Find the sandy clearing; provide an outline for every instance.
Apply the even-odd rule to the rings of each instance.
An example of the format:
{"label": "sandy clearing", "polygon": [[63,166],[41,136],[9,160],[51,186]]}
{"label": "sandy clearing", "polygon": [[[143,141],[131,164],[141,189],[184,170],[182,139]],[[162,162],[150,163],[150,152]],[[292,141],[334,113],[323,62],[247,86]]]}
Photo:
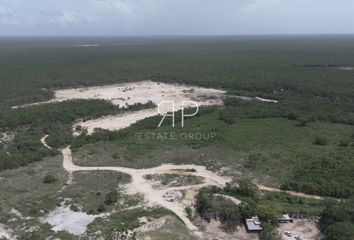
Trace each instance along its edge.
{"label": "sandy clearing", "polygon": [[177,106],[179,101],[191,99],[205,99],[202,101],[216,102],[220,103],[221,99],[213,99],[216,97],[224,95],[225,91],[216,89],[174,84],[155,82],[148,80],[146,81],[136,82],[99,86],[56,90],[54,99],[48,101],[29,104],[19,106],[15,106],[12,108],[25,107],[30,106],[77,99],[97,99],[106,100],[123,107],[128,105],[132,105],[138,103],[146,103],[151,101],[157,104],[163,101],[171,100],[175,100]]}
{"label": "sandy clearing", "polygon": [[[112,116],[108,116],[83,122],[83,120],[73,125],[73,129],[80,126],[87,130],[88,134],[92,134],[95,128],[100,128],[110,130],[119,130],[125,128],[138,121],[146,118],[173,111],[177,111],[182,109],[182,101],[185,101],[184,106],[186,108],[196,106],[190,101],[194,101],[199,106],[222,105],[221,96],[226,93],[221,90],[172,84],[160,83],[149,81],[142,81],[144,82],[120,84],[118,85],[104,86],[99,88],[93,87],[82,89],[78,89],[60,90],[56,92],[56,99],[60,101],[76,98],[87,99],[102,99],[110,101],[115,105],[124,106],[132,105],[138,103],[146,103],[150,101],[157,105],[161,104],[159,109],[148,109],[135,112],[129,112]],[[81,134],[74,131],[74,135]],[[173,103],[169,102],[164,101],[173,101]]]}
{"label": "sandy clearing", "polygon": [[[91,87],[55,90],[55,98],[49,101],[13,107],[14,108],[30,106],[76,99],[97,99],[106,100],[121,107],[126,107],[133,104],[153,102],[157,106],[161,104],[159,109],[150,109],[134,112],[129,112],[112,116],[107,116],[100,118],[83,122],[84,121],[77,122],[73,127],[74,136],[80,134],[80,132],[75,132],[76,126],[81,126],[88,131],[88,134],[92,134],[95,128],[100,128],[110,130],[118,130],[127,127],[140,120],[153,116],[173,111],[178,111],[184,108],[200,106],[223,105],[222,97],[227,93],[222,90],[185,85],[169,84],[150,81],[144,81],[140,82],[126,83],[102,86],[95,86]],[[181,105],[184,100],[184,106]]]}
{"label": "sandy clearing", "polygon": [[[69,89],[59,90],[55,91],[55,98],[51,101],[63,101],[73,99],[101,99],[111,101],[113,104],[122,106],[131,105],[138,103],[146,103],[150,101],[157,104],[163,101],[172,100],[178,101],[192,99],[194,98],[199,99],[203,97],[207,99],[211,96],[217,96],[221,94],[225,94],[225,91],[221,90],[191,86],[184,85],[170,84],[148,81],[141,81],[143,82],[124,83],[120,84],[82,88]],[[210,99],[211,102],[213,99]]]}
{"label": "sandy clearing", "polygon": [[14,240],[18,239],[17,237],[13,235],[13,231],[3,224],[0,223],[0,238],[4,238],[10,240]]}
{"label": "sandy clearing", "polygon": [[0,134],[0,143],[4,143],[9,142],[13,140],[15,136],[15,133],[7,132],[3,132],[1,133]]}
{"label": "sandy clearing", "polygon": [[[168,112],[181,110],[182,108],[195,107],[195,104],[202,106],[223,105],[222,97],[224,99],[226,92],[223,90],[184,85],[162,83],[149,81],[125,83],[101,86],[96,86],[80,88],[64,89],[55,91],[55,98],[49,101],[36,103],[12,107],[14,108],[30,106],[76,99],[97,99],[106,100],[116,105],[123,107],[139,103],[147,103],[150,101],[157,105],[161,104],[159,108],[153,109],[149,109],[133,112],[129,112],[122,114],[107,116],[91,120],[76,122],[73,126],[73,134],[77,137],[83,130],[76,131],[77,127],[80,126],[87,131],[89,135],[99,128],[114,131],[128,127],[140,120]],[[233,96],[245,100],[256,100],[264,102],[277,103],[277,101],[258,97],[253,98],[238,96]],[[169,102],[165,101],[173,101],[174,106]],[[181,105],[184,100],[184,106]]]}
{"label": "sandy clearing", "polygon": [[267,191],[272,192],[285,192],[293,196],[301,197],[306,198],[318,200],[323,200],[324,198],[324,197],[316,195],[312,195],[299,192],[291,191],[286,190],[286,191],[279,189],[265,186],[260,184],[256,184],[259,190]]}
{"label": "sandy clearing", "polygon": [[[287,240],[294,239],[294,236],[299,235],[305,238],[303,239],[306,240],[315,240],[320,239],[324,236],[320,232],[318,223],[312,221],[304,220],[294,220],[294,222],[292,223],[287,223],[279,224],[278,228],[277,229],[278,234],[282,237],[283,240]],[[284,234],[284,231],[288,231],[292,232],[292,237],[289,237]]]}
{"label": "sandy clearing", "polygon": [[128,127],[133,124],[140,120],[157,115],[156,109],[148,109],[140,111],[126,113],[113,116],[108,116],[87,121],[83,122],[83,121],[78,122],[73,125],[73,133],[75,137],[81,133],[75,130],[77,126],[81,126],[83,128],[87,130],[87,134],[90,135],[94,133],[95,129],[99,128],[114,131],[122,129]]}
{"label": "sandy clearing", "polygon": [[72,234],[77,236],[81,235],[85,233],[88,225],[93,222],[97,218],[106,216],[105,214],[97,215],[89,215],[85,213],[81,212],[75,212],[70,209],[70,206],[65,206],[63,205],[58,207],[52,211],[47,215],[40,220],[44,223],[49,223],[52,227],[51,229],[55,232],[62,231],[66,231]]}

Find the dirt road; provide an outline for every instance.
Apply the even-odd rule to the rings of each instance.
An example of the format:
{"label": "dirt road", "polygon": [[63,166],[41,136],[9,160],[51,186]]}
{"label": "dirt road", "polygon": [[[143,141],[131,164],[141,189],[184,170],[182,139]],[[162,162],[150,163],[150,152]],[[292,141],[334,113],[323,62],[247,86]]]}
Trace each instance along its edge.
{"label": "dirt road", "polygon": [[[184,223],[187,227],[199,237],[202,237],[202,233],[198,229],[186,216],[185,207],[189,206],[194,203],[190,201],[174,202],[167,201],[164,197],[168,192],[175,191],[191,191],[196,193],[201,188],[207,186],[213,186],[224,187],[227,182],[231,181],[231,178],[227,177],[222,177],[211,171],[207,170],[205,166],[191,164],[181,165],[167,164],[152,168],[142,169],[138,169],[119,167],[87,167],[75,165],[73,162],[72,153],[70,147],[61,150],[63,157],[63,167],[69,174],[69,178],[66,184],[71,184],[73,177],[73,173],[77,171],[113,171],[125,173],[131,175],[132,181],[126,187],[128,194],[139,194],[143,195],[147,206],[155,206],[157,205],[173,211]],[[200,184],[186,186],[172,187],[166,187],[162,189],[156,189],[153,187],[154,183],[143,176],[148,175],[153,175],[156,174],[166,174],[189,175],[197,176],[203,178],[203,182]],[[322,200],[324,197],[319,196],[290,191],[285,191],[291,195],[318,200]],[[283,190],[269,187],[260,184],[256,184],[260,190],[274,192],[280,192]],[[237,199],[222,195],[226,198],[231,200],[236,204],[240,204],[239,199]],[[47,147],[50,148],[45,141],[47,136],[44,136],[41,140],[42,144]]]}
{"label": "dirt road", "polygon": [[[129,174],[132,178],[132,182],[127,185],[127,193],[132,194],[139,194],[143,195],[147,205],[151,206],[155,206],[157,205],[173,211],[196,236],[202,237],[202,233],[198,229],[188,218],[185,211],[185,205],[176,201],[169,201],[164,198],[165,194],[171,191],[177,191],[193,189],[197,190],[205,186],[216,186],[223,187],[227,182],[231,180],[230,178],[220,176],[211,171],[207,170],[205,166],[193,165],[194,164],[186,165],[178,165],[168,164],[146,169],[136,169],[120,167],[86,167],[78,166],[73,163],[72,154],[70,147],[68,147],[62,150],[63,160],[63,167],[68,171],[71,176],[73,172],[80,171],[114,171]],[[172,173],[184,175],[183,174],[187,173],[191,175],[202,177],[204,179],[202,184],[176,187],[167,187],[163,189],[153,189],[153,182],[148,180],[144,177],[145,175],[162,174],[170,174]],[[189,170],[193,169],[193,171]]]}
{"label": "dirt road", "polygon": [[46,138],[47,140],[48,135],[45,135],[44,137],[40,139],[40,141],[44,147],[49,148],[47,149],[52,149],[52,147],[50,147],[46,142]]}
{"label": "dirt road", "polygon": [[323,200],[324,198],[320,196],[316,195],[312,195],[299,192],[291,191],[286,190],[286,191],[280,189],[268,187],[260,184],[256,184],[259,190],[267,191],[272,192],[285,192],[293,196],[301,197],[306,198],[318,200]]}

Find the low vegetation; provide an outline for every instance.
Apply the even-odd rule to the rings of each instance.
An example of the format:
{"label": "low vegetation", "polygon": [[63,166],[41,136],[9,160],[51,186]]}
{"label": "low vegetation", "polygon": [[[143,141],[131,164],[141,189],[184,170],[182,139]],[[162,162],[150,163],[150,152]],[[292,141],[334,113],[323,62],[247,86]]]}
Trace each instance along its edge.
{"label": "low vegetation", "polygon": [[321,220],[322,228],[326,240],[350,240],[354,235],[354,204],[353,200],[349,200],[351,201],[346,201],[342,203],[337,203],[329,202],[323,212]]}
{"label": "low vegetation", "polygon": [[[239,188],[229,185],[224,189],[203,189],[198,196],[197,213],[207,220],[218,217],[226,230],[232,232],[235,226],[241,224],[241,217],[258,214],[262,220],[267,220],[284,211],[317,215],[321,214],[323,231],[328,240],[336,239],[345,240],[352,236],[353,223],[354,155],[354,113],[353,72],[342,70],[338,66],[352,66],[354,61],[353,36],[316,37],[286,38],[268,37],[220,37],[200,39],[143,39],[147,44],[122,47],[111,45],[117,39],[97,39],[105,44],[97,48],[71,48],[73,39],[64,39],[60,41],[40,40],[38,45],[28,40],[13,42],[5,38],[0,45],[0,133],[9,132],[14,133],[14,139],[0,143],[0,173],[17,179],[15,184],[2,183],[2,210],[14,207],[27,216],[36,216],[55,207],[57,194],[66,180],[66,173],[59,171],[42,171],[31,164],[55,165],[59,170],[61,161],[37,162],[43,159],[57,159],[58,149],[72,144],[76,161],[84,165],[116,165],[142,168],[168,162],[202,164],[213,170],[227,169],[225,174],[240,176],[285,189],[338,198],[345,198],[344,202],[334,202],[331,206],[311,200],[293,197],[283,193],[260,193],[246,180],[239,183]],[[91,136],[82,135],[76,138],[72,136],[72,124],[78,120],[85,120],[129,110],[136,110],[153,107],[151,103],[134,105],[124,110],[105,101],[97,100],[77,100],[10,110],[11,106],[47,100],[53,97],[54,89],[77,86],[99,85],[146,79],[171,83],[181,83],[226,89],[229,97],[224,100],[224,108],[202,108],[195,118],[187,120],[185,129],[170,127],[167,120],[161,128],[156,128],[159,118],[154,117],[138,122],[129,128],[114,132],[101,130]],[[95,213],[110,210],[118,205],[122,196],[109,184],[103,189],[94,185],[91,178],[85,197],[77,185],[68,186],[63,192],[74,199],[87,199],[79,204],[88,212]],[[138,226],[137,217],[147,214],[157,217],[168,214],[165,210],[158,209],[147,212],[138,210],[112,216],[110,224],[106,225],[98,221],[92,224],[104,225],[103,232],[108,239],[116,231],[125,231]],[[142,141],[137,139],[136,133],[162,133],[171,131],[177,134],[184,132],[216,133],[216,138],[198,140],[194,139],[171,141],[146,139]],[[228,200],[217,197],[214,192],[237,197],[248,204],[236,207]],[[278,100],[277,104],[237,99],[238,95],[268,98]],[[47,226],[26,238],[35,239],[50,232]],[[39,141],[44,135],[49,135],[47,142],[54,150],[45,148]],[[263,239],[269,239],[272,226],[265,226]],[[133,204],[137,200],[124,198],[124,203]],[[11,216],[1,214],[1,221],[6,222]],[[115,183],[129,181],[125,175]],[[70,239],[65,233],[59,233],[58,237]],[[83,173],[78,179],[89,179]],[[79,182],[84,187],[87,182]]]}
{"label": "low vegetation", "polygon": [[231,232],[235,231],[238,225],[242,224],[242,212],[241,214],[242,209],[234,204],[231,200],[224,199],[223,197],[213,195],[216,192],[207,188],[204,188],[199,191],[196,201],[196,211],[199,216],[203,219],[207,220],[209,222],[214,219],[215,220],[219,220],[222,224],[223,227],[226,231]]}
{"label": "low vegetation", "polygon": [[50,136],[46,139],[48,144],[54,148],[60,148],[71,144],[73,140],[72,129],[72,123],[78,119],[86,119],[96,118],[101,116],[120,113],[126,111],[131,111],[154,107],[151,102],[144,104],[135,104],[127,107],[121,108],[103,100],[75,100],[59,103],[42,105],[25,108],[13,109],[9,109],[1,112],[0,117],[0,129],[16,131],[16,135],[12,142],[6,144],[0,144],[0,170],[10,169],[25,165],[29,163],[41,160],[43,157],[58,154],[56,150],[50,150],[44,147],[39,141],[46,133]]}
{"label": "low vegetation", "polygon": [[203,182],[203,178],[201,177],[190,175],[167,174],[166,174],[157,174],[153,175],[145,175],[144,177],[149,180],[157,181],[158,182],[164,186],[175,187],[200,184]]}
{"label": "low vegetation", "polygon": [[56,178],[55,176],[51,174],[46,174],[48,175],[45,175],[43,182],[47,184],[53,183],[58,180]]}

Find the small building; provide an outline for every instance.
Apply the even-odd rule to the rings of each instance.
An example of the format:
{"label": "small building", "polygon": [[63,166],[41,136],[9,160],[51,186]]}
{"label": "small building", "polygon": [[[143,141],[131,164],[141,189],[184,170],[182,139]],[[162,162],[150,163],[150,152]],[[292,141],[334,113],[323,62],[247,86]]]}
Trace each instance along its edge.
{"label": "small building", "polygon": [[276,220],[280,223],[286,223],[293,222],[293,219],[287,214],[283,214]]}
{"label": "small building", "polygon": [[255,216],[254,217],[247,219],[245,219],[245,224],[247,232],[259,232],[263,230],[262,226],[261,228],[261,223],[258,218],[259,217]]}

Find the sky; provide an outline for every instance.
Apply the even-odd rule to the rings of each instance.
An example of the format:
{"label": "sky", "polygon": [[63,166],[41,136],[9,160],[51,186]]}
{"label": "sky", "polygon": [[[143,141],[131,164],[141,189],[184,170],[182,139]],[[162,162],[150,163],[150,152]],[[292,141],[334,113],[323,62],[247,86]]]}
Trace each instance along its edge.
{"label": "sky", "polygon": [[188,35],[231,35],[254,34],[317,34],[354,33],[354,0],[0,0],[0,36],[66,36],[81,35],[97,36],[102,35],[117,36]]}

